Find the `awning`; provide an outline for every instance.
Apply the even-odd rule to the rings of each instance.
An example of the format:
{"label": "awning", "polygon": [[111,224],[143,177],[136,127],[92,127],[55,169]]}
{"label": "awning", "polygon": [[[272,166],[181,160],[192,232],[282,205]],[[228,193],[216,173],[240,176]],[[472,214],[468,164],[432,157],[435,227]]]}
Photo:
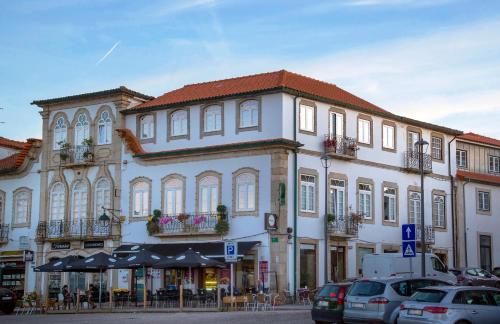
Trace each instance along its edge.
{"label": "awning", "polygon": [[[224,242],[194,242],[192,243],[173,243],[151,244],[128,244],[120,246],[113,251],[113,255],[138,253],[142,248],[143,249],[166,256],[174,257],[190,249],[210,258],[224,258]],[[238,256],[242,257],[246,255],[250,249],[256,245],[262,243],[259,241],[245,241],[243,242],[238,242]]]}

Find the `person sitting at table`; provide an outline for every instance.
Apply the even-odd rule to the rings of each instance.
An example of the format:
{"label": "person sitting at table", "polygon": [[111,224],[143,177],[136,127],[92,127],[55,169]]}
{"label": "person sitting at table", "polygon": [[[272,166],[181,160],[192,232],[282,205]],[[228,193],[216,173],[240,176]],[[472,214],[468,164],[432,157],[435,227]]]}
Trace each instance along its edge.
{"label": "person sitting at table", "polygon": [[96,307],[94,300],[94,297],[96,293],[96,288],[92,283],[91,285],[90,283],[89,288],[87,295],[89,306],[93,307],[91,308],[93,309],[97,308]]}

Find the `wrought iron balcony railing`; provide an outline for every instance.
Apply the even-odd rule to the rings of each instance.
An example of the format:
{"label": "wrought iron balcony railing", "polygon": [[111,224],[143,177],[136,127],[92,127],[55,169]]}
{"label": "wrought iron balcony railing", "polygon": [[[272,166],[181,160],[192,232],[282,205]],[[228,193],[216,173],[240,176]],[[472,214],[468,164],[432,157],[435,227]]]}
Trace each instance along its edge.
{"label": "wrought iron balcony railing", "polygon": [[360,223],[357,219],[351,216],[344,216],[334,220],[328,223],[328,230],[331,235],[357,237]]}
{"label": "wrought iron balcony railing", "polygon": [[62,163],[71,164],[81,164],[90,163],[94,162],[94,145],[76,145],[69,148],[64,149],[64,148],[60,150],[60,158]]}
{"label": "wrought iron balcony railing", "polygon": [[336,157],[346,159],[356,159],[357,153],[358,148],[356,140],[352,138],[344,136],[325,135],[324,143],[325,153],[332,156],[332,157]]}
{"label": "wrought iron balcony railing", "polygon": [[[435,234],[434,227],[431,225],[425,225],[424,227],[425,239],[426,245],[433,244],[435,243]],[[416,239],[418,243],[421,239],[421,226],[420,224],[416,224]]]}
{"label": "wrought iron balcony railing", "polygon": [[[420,172],[419,155],[420,153],[417,151],[407,151],[405,152],[404,153],[404,168],[409,171],[416,172]],[[423,153],[422,155],[423,161],[423,165],[424,173],[428,173],[432,172],[432,157],[428,154]]]}
{"label": "wrought iron balcony railing", "polygon": [[90,218],[86,218],[67,221],[63,220],[54,220],[46,222],[39,222],[37,229],[37,239],[44,241],[75,240],[106,239],[116,237],[120,235],[120,224],[112,221],[106,220],[106,221]]}
{"label": "wrought iron balcony railing", "polygon": [[8,242],[9,232],[9,225],[7,224],[0,224],[0,243],[3,244],[7,243]]}
{"label": "wrought iron balcony railing", "polygon": [[188,214],[182,213],[184,214],[170,215],[163,215],[159,220],[157,235],[164,236],[172,235],[211,234],[215,234],[215,227],[218,221],[218,215],[215,213],[206,213]]}

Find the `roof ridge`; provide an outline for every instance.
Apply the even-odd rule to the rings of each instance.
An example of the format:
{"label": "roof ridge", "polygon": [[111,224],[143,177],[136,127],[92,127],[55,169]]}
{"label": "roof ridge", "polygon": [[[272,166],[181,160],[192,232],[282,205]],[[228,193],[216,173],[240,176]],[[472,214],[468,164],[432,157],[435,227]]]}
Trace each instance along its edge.
{"label": "roof ridge", "polygon": [[[234,77],[227,78],[216,80],[209,81],[196,83],[187,84],[182,87],[183,88],[194,86],[207,84],[220,82],[234,80],[251,77],[252,77],[275,74],[279,73],[283,71],[287,72],[288,71],[282,69],[282,70],[275,71],[269,72],[265,72],[247,75]],[[175,90],[167,91],[166,93],[177,90],[178,89],[173,89]],[[182,88],[177,88],[180,89]]]}
{"label": "roof ridge", "polygon": [[299,73],[293,72],[286,70],[281,70],[289,74],[294,75],[299,77],[304,78],[325,84],[326,84],[330,85],[347,92],[347,91],[340,88],[334,83],[329,82],[322,80],[317,79],[309,76],[304,75]]}

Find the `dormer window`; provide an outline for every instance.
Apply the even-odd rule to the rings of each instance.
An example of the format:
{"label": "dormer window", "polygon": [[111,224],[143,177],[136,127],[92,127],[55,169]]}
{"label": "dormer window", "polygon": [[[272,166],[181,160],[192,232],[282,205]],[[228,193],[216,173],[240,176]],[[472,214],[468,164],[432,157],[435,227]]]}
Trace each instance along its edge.
{"label": "dormer window", "polygon": [[62,143],[67,142],[67,126],[64,118],[63,117],[59,117],[56,122],[54,130],[54,140],[53,147],[55,150],[59,150]]}
{"label": "dormer window", "polygon": [[154,117],[151,115],[145,115],[141,117],[140,118],[140,138],[143,139],[150,139],[154,138],[154,132],[155,134],[154,126],[155,128],[154,121]]}

